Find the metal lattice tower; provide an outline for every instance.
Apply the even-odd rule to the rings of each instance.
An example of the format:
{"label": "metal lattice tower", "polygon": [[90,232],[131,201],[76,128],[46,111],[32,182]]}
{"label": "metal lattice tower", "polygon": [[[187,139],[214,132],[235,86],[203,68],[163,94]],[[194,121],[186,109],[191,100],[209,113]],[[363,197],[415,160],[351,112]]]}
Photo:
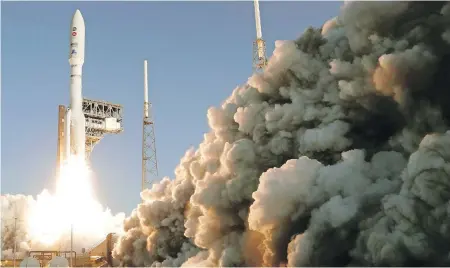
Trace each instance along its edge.
{"label": "metal lattice tower", "polygon": [[[118,134],[123,132],[123,107],[118,104],[113,104],[105,101],[83,98],[83,105],[82,109],[85,117],[86,147],[85,155],[88,160],[95,145],[107,134]],[[66,107],[63,105],[59,105],[58,120],[58,132],[57,155],[57,167],[56,174],[59,176],[60,167],[64,160],[63,152],[65,152],[65,139],[67,134],[65,132],[64,126],[66,118],[65,117]]]}
{"label": "metal lattice tower", "polygon": [[107,134],[118,134],[123,132],[123,108],[120,104],[115,104],[100,100],[95,100],[83,98],[83,105],[82,109],[86,120],[85,126],[86,132],[86,159],[89,159],[91,153],[95,145]]}
{"label": "metal lattice tower", "polygon": [[154,123],[151,112],[151,104],[148,100],[148,80],[147,63],[147,59],[144,62],[144,103],[143,126],[142,155],[142,191],[145,190],[150,182],[150,175],[154,178],[158,176],[158,170],[156,150],[156,141],[154,127]]}
{"label": "metal lattice tower", "polygon": [[265,42],[262,37],[261,23],[260,18],[259,4],[259,0],[254,0],[255,17],[256,29],[256,39],[253,43],[253,71],[255,72],[259,72],[263,70],[267,64],[266,51],[266,47]]}

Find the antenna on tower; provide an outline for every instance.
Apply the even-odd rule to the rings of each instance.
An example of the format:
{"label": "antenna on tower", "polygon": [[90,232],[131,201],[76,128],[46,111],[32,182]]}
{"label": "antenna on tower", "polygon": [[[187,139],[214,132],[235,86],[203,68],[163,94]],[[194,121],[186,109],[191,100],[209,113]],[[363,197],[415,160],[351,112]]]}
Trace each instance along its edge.
{"label": "antenna on tower", "polygon": [[259,4],[259,0],[254,0],[255,17],[256,27],[256,39],[253,43],[253,70],[256,72],[262,71],[267,64],[266,53],[266,49],[265,42],[262,37],[261,23],[260,16]]}
{"label": "antenna on tower", "polygon": [[156,142],[154,128],[154,123],[151,112],[151,104],[148,100],[148,82],[147,59],[144,62],[144,104],[143,129],[142,152],[142,191],[146,189],[148,184],[150,183],[150,175],[157,177],[158,173],[156,151]]}

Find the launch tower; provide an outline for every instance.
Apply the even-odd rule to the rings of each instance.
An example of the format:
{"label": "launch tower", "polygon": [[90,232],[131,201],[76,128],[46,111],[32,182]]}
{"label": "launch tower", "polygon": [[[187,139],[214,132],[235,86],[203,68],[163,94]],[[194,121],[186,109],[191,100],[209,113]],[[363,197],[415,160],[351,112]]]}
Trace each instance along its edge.
{"label": "launch tower", "polygon": [[[123,130],[122,124],[123,118],[122,113],[123,109],[121,105],[115,104],[100,100],[95,100],[83,98],[82,109],[85,119],[85,155],[88,160],[95,145],[107,134],[120,134]],[[58,122],[58,131],[57,168],[61,165],[65,159],[64,160],[65,145],[64,141],[67,134],[65,133],[64,124],[66,108],[64,105],[59,105]]]}
{"label": "launch tower", "polygon": [[253,71],[255,72],[259,72],[263,70],[267,64],[266,53],[266,47],[265,42],[262,37],[261,23],[260,16],[259,4],[259,0],[254,0],[255,17],[256,27],[256,39],[253,43]]}
{"label": "launch tower", "polygon": [[88,159],[95,145],[107,134],[118,134],[123,131],[122,122],[123,118],[122,113],[123,109],[121,105],[117,104],[113,104],[105,101],[97,100],[93,100],[85,98],[83,100],[83,112],[85,116],[86,120],[86,158]]}
{"label": "launch tower", "polygon": [[156,151],[156,141],[154,127],[154,122],[152,117],[151,108],[151,104],[148,99],[148,82],[147,59],[144,62],[144,103],[143,126],[142,153],[142,191],[147,188],[147,187],[150,182],[150,176],[157,177],[158,175],[158,169]]}

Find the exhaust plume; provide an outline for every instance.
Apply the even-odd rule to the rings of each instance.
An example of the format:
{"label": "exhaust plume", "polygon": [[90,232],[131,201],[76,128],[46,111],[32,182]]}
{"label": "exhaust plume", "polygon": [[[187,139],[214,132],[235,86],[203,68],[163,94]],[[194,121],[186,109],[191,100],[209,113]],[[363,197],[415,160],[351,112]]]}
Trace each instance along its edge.
{"label": "exhaust plume", "polygon": [[[70,250],[70,236],[71,228],[70,224],[60,224],[61,222],[66,223],[65,218],[61,216],[61,208],[56,208],[60,201],[48,191],[45,190],[35,198],[31,196],[19,195],[1,195],[1,211],[2,215],[1,230],[2,243],[0,251],[2,259],[12,259],[13,255],[14,241],[17,240],[17,248],[16,257],[19,259],[26,257],[28,251],[39,250]],[[86,224],[91,224],[92,228],[88,230],[83,226],[79,224],[75,224],[73,228],[73,249],[79,253],[83,247],[88,251],[105,240],[107,234],[111,232],[121,232],[122,224],[125,215],[121,213],[115,215],[108,209],[104,209],[99,203],[95,203],[92,208],[88,208],[85,213],[82,213],[76,216]],[[53,236],[57,233],[56,239],[48,240],[42,239],[42,235]],[[14,217],[17,217],[16,229],[14,225]]]}
{"label": "exhaust plume", "polygon": [[446,2],[345,2],[339,15],[325,23],[321,29],[308,28],[300,38],[292,41],[278,41],[264,73],[251,76],[247,83],[235,89],[221,107],[208,109],[209,131],[197,150],[188,150],[176,170],[174,180],[165,179],[142,193],[143,201],[126,221],[125,232],[116,245],[112,256],[129,266],[347,266],[450,266],[450,134],[449,130],[450,98],[447,88],[450,83],[450,4]]}
{"label": "exhaust plume", "polygon": [[60,175],[57,179],[57,186],[53,194],[45,189],[36,197],[21,195],[1,195],[1,211],[2,215],[1,228],[2,243],[0,252],[3,258],[13,258],[14,243],[16,242],[17,258],[27,257],[27,251],[34,250],[70,250],[70,243],[71,231],[73,231],[73,249],[79,253],[83,247],[88,251],[103,241],[110,232],[121,232],[125,215],[124,213],[113,215],[109,209],[104,209],[93,195],[90,183],[90,170],[83,160],[72,158],[61,167]]}

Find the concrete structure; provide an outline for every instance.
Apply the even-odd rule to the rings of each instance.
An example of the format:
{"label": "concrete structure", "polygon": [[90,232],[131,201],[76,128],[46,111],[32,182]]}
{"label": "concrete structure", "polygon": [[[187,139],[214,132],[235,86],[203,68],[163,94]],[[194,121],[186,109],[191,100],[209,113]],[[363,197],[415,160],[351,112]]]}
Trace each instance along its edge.
{"label": "concrete structure", "polygon": [[112,251],[114,247],[114,245],[117,241],[118,237],[115,233],[111,233],[107,235],[106,239],[96,246],[89,251],[89,255],[93,258],[97,259],[102,258],[106,261],[109,266],[118,266],[120,263],[114,259],[113,259],[112,255]]}

